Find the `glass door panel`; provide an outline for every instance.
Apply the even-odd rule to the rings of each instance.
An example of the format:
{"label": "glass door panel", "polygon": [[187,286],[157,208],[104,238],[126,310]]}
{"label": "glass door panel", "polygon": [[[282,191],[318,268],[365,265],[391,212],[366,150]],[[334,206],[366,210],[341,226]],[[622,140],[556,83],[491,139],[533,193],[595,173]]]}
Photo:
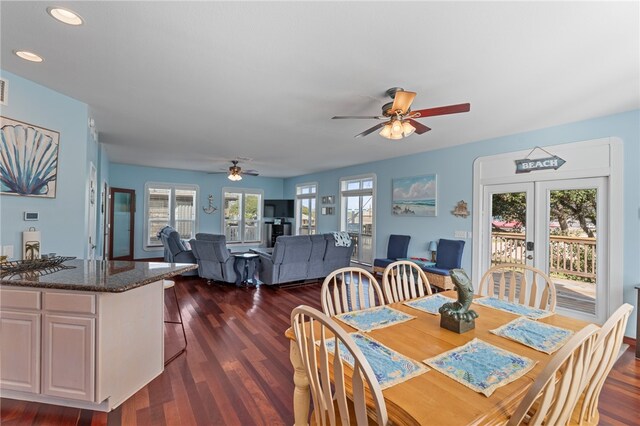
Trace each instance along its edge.
{"label": "glass door panel", "polygon": [[241,198],[242,194],[238,193],[225,193],[224,208],[224,217],[227,242],[241,242],[240,225]]}
{"label": "glass door panel", "polygon": [[373,199],[373,195],[357,195],[353,196],[348,196],[344,197],[346,231],[350,234],[354,248],[352,259],[355,262],[367,264],[371,264],[373,260],[373,246],[372,242],[373,238],[373,206],[372,208]]}
{"label": "glass door panel", "polygon": [[261,196],[257,194],[245,194],[244,224],[244,242],[259,242],[261,238],[260,228],[261,218],[259,217],[260,211],[259,207],[261,203]]}
{"label": "glass door panel", "polygon": [[110,210],[111,216],[111,220],[110,245],[112,249],[110,255],[110,259],[119,260],[133,260],[133,240],[134,224],[135,202],[135,191],[126,189],[111,188],[111,206]]}

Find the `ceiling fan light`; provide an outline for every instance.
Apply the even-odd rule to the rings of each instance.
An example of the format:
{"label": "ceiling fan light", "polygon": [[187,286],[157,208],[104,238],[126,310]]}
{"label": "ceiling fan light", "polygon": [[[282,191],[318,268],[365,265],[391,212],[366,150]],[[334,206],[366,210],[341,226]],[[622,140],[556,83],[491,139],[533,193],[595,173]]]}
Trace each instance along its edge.
{"label": "ceiling fan light", "polygon": [[390,139],[391,137],[391,125],[389,124],[385,124],[381,131],[380,130],[379,135],[385,138]]}
{"label": "ceiling fan light", "polygon": [[392,134],[402,134],[403,130],[402,120],[394,120],[391,124],[391,130]]}
{"label": "ceiling fan light", "polygon": [[404,121],[402,124],[403,129],[403,133],[404,137],[410,136],[415,130],[416,130],[414,126],[409,123],[408,121]]}
{"label": "ceiling fan light", "polygon": [[403,138],[404,137],[402,133],[392,133],[389,139],[394,140],[398,140]]}

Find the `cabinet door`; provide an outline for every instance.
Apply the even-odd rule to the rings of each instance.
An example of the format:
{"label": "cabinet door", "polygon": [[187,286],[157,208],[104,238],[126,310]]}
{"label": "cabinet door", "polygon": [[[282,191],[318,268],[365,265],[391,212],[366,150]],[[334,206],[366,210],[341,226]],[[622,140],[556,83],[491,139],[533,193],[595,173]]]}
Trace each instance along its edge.
{"label": "cabinet door", "polygon": [[44,318],[43,363],[43,394],[87,401],[94,401],[95,389],[95,318],[54,315],[46,314]]}
{"label": "cabinet door", "polygon": [[40,388],[40,314],[34,313],[23,313],[7,311],[0,311],[0,385],[2,389],[39,393]]}

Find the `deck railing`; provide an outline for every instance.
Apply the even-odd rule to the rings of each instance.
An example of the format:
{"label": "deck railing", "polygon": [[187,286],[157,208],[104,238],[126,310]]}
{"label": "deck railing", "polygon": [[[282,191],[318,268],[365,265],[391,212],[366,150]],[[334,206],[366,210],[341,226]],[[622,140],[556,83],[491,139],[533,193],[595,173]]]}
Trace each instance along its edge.
{"label": "deck railing", "polygon": [[[550,260],[550,272],[585,278],[590,282],[595,282],[596,274],[596,239],[588,237],[572,237],[551,235],[550,240],[549,254]],[[526,248],[525,235],[521,233],[499,232],[491,232],[492,265],[503,263],[526,263]]]}

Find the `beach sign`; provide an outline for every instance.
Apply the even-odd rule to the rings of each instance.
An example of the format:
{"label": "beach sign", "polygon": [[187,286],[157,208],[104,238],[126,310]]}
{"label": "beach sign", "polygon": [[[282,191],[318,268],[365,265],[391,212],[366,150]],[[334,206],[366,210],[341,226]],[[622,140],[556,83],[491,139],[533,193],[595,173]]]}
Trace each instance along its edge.
{"label": "beach sign", "polygon": [[532,171],[547,170],[552,169],[556,170],[567,162],[559,157],[555,155],[554,156],[536,159],[529,159],[527,158],[519,160],[515,160],[516,166],[516,174],[524,173],[528,173]]}

